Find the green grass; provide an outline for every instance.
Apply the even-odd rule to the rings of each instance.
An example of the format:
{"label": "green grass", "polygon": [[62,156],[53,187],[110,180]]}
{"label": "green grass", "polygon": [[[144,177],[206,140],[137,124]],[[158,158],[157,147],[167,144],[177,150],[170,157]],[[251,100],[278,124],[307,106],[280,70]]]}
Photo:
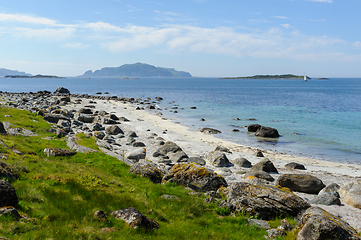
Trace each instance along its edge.
{"label": "green grass", "polygon": [[[239,213],[234,217],[227,209],[220,208],[215,205],[205,205],[203,196],[193,196],[188,194],[189,190],[174,184],[154,184],[150,180],[128,173],[129,167],[115,158],[109,156],[99,152],[85,154],[79,153],[70,157],[47,157],[43,152],[45,147],[67,148],[63,139],[47,140],[41,139],[47,136],[55,136],[47,131],[51,126],[40,117],[28,112],[9,108],[0,108],[0,121],[10,122],[17,127],[23,127],[36,132],[39,136],[29,137],[0,135],[0,137],[11,149],[0,147],[0,151],[8,157],[6,163],[14,167],[18,177],[14,179],[8,179],[15,188],[20,202],[16,207],[20,214],[27,217],[18,221],[8,217],[0,217],[0,236],[13,239],[140,239],[263,239],[266,231],[246,224],[246,216]],[[114,219],[109,213],[126,207],[133,207],[159,223],[160,229],[152,231],[134,230],[127,227],[124,221]],[[86,138],[83,133],[78,136],[78,142],[86,146],[96,148],[94,138]],[[93,216],[96,210],[103,210],[107,215],[107,220],[100,220]],[[160,197],[164,194],[176,195],[181,200],[167,200]],[[10,150],[15,148],[25,154],[20,156]],[[4,118],[4,114],[14,116]]]}

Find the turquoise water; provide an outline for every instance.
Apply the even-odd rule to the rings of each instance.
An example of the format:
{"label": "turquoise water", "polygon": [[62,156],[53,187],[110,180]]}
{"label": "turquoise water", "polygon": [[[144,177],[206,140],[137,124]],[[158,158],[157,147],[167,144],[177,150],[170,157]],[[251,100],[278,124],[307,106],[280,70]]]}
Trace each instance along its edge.
{"label": "turquoise water", "polygon": [[[342,78],[326,80],[311,80],[304,82],[297,80],[225,80],[210,78],[144,78],[133,80],[105,78],[93,79],[69,78],[65,79],[0,79],[0,91],[17,92],[24,92],[44,90],[54,91],[58,86],[66,87],[73,93],[83,93],[92,94],[106,91],[113,95],[129,97],[153,97],[160,96],[165,98],[160,107],[169,109],[163,111],[165,115],[187,126],[192,130],[197,131],[202,127],[213,127],[223,131],[219,137],[245,145],[282,152],[340,162],[361,163],[361,79],[352,79]],[[247,133],[244,127],[252,123],[256,123],[266,126],[277,128],[282,137],[275,141],[265,141]],[[178,113],[168,112],[174,105],[185,109],[177,109]],[[239,132],[233,132],[232,129],[239,129]],[[189,109],[195,105],[198,109]],[[201,123],[201,117],[207,120]],[[254,121],[247,120],[251,118],[257,119]]]}

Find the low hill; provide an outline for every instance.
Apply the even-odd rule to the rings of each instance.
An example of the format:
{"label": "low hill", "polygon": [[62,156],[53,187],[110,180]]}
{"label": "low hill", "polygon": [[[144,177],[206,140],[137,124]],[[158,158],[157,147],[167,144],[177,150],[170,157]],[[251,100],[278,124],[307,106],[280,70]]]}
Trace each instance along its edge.
{"label": "low hill", "polygon": [[24,72],[21,72],[17,70],[11,70],[3,68],[0,68],[0,77],[2,77],[8,75],[17,75],[26,76],[30,76],[32,75]]}
{"label": "low hill", "polygon": [[190,73],[182,71],[178,71],[172,68],[166,68],[156,67],[148,64],[140,63],[133,64],[127,64],[117,67],[107,67],[100,69],[102,70],[97,70],[93,72],[89,70],[80,77],[192,77]]}
{"label": "low hill", "polygon": [[[258,75],[242,77],[225,77],[220,79],[303,79],[304,77],[305,76],[301,76],[290,74],[284,74],[282,75]],[[310,77],[306,76],[307,79],[311,79]]]}

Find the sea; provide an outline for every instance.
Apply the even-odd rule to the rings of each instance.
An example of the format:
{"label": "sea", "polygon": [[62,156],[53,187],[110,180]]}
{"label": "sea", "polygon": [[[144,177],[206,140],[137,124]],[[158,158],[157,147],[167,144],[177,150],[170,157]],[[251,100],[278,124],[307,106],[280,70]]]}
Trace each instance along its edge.
{"label": "sea", "polygon": [[[69,89],[71,93],[91,94],[108,92],[110,96],[142,98],[161,97],[165,99],[158,104],[165,117],[186,126],[192,131],[198,131],[204,127],[211,127],[222,131],[217,137],[239,144],[277,152],[335,162],[361,164],[361,78],[331,78],[327,80],[321,80],[311,79],[306,82],[293,79],[285,80],[197,78],[191,78],[144,78],[134,79],[100,78],[85,79],[81,78],[47,79],[0,79],[0,91],[7,92],[36,92],[42,90],[54,91],[59,86]],[[250,124],[258,124],[269,127],[276,128],[281,136],[277,139],[267,139],[259,138],[248,132],[245,127]]]}

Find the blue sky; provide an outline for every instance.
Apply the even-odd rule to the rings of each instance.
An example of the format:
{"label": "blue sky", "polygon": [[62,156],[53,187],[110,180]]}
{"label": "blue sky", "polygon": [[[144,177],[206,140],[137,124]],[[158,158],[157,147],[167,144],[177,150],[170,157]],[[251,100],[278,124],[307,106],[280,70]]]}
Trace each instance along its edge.
{"label": "blue sky", "polygon": [[361,77],[361,13],[361,0],[221,0],[91,0],[12,0],[0,2],[0,68],[24,71],[33,74],[48,74],[64,76],[75,76],[83,74],[87,70],[96,70],[105,67],[116,67],[124,64],[140,62],[162,67],[172,67],[178,70],[188,71],[194,76],[212,77],[235,76],[243,76],[259,74],[279,74],[290,73],[303,75],[304,72],[311,77]]}

